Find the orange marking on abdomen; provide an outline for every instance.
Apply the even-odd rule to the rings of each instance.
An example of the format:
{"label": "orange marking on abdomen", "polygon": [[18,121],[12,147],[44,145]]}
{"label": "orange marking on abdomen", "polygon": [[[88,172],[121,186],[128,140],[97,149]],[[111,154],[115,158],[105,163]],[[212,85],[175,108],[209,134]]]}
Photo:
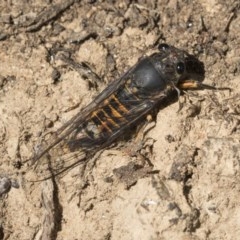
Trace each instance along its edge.
{"label": "orange marking on abdomen", "polygon": [[[93,121],[97,126],[100,130],[101,132],[103,129],[104,127],[107,131],[112,133],[112,130],[108,125],[106,121],[101,119],[98,115],[99,111],[94,111],[92,114],[91,118]],[[94,118],[96,118],[98,120],[100,124],[97,124],[95,120],[94,122]]]}
{"label": "orange marking on abdomen", "polygon": [[122,112],[129,113],[128,109],[121,103],[115,95],[112,96],[112,97],[115,102],[116,100],[116,102],[119,106],[119,107]]}
{"label": "orange marking on abdomen", "polygon": [[107,118],[107,122],[108,121],[114,126],[118,128],[120,127],[111,117],[109,114],[108,115],[104,109],[101,110]]}

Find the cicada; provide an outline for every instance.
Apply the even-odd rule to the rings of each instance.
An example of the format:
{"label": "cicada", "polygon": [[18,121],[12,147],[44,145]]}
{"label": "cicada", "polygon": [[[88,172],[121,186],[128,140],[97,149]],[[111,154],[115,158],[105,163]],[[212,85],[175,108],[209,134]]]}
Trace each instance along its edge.
{"label": "cicada", "polygon": [[44,146],[41,150],[37,152],[33,158],[34,162],[40,163],[43,156],[53,151],[52,157],[57,161],[59,155],[71,154],[70,155],[61,167],[54,169],[54,174],[61,174],[64,170],[76,165],[82,159],[88,159],[99,151],[109,146],[134,127],[138,125],[158,105],[170,98],[174,92],[179,92],[183,89],[195,88],[203,85],[200,80],[204,75],[204,66],[197,58],[187,52],[166,44],[160,44],[157,51],[149,56],[142,57],[138,62],[119,78],[113,81],[90,103],[52,135],[49,139],[45,141]]}

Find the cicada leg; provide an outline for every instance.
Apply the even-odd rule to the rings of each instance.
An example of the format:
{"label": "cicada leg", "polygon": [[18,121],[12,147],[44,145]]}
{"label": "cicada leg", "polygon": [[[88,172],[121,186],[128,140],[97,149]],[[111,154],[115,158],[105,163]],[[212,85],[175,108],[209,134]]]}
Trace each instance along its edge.
{"label": "cicada leg", "polygon": [[149,140],[149,138],[145,138],[147,133],[153,128],[154,128],[156,124],[154,120],[153,122],[153,118],[150,114],[146,116],[146,120],[137,128],[137,134],[133,141],[128,146],[125,151],[130,157],[136,157],[138,161],[139,161],[141,165],[145,165],[147,161],[148,166],[152,166],[152,164],[149,160],[147,156],[150,151],[146,148],[150,147],[150,145],[152,145]]}

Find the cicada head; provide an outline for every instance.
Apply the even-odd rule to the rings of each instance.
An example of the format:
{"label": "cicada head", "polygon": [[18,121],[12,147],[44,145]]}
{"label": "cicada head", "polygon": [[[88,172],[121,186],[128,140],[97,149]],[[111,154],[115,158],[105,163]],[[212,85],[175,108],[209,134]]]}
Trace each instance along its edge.
{"label": "cicada head", "polygon": [[159,53],[153,54],[154,64],[157,69],[165,76],[167,83],[172,83],[177,84],[180,80],[190,79],[199,81],[203,81],[205,71],[204,70],[204,64],[200,61],[193,55],[187,53],[187,52],[166,44],[160,44],[158,48],[159,48]]}

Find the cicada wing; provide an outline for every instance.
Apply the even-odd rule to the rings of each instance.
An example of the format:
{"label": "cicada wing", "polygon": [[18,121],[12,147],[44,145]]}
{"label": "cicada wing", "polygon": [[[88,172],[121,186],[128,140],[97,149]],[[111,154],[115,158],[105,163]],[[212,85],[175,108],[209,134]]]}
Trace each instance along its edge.
{"label": "cicada wing", "polygon": [[79,165],[86,160],[86,154],[81,151],[77,151],[79,152],[70,153],[60,156],[59,156],[55,159],[53,159],[46,154],[41,160],[41,164],[35,165],[34,166],[34,171],[37,175],[38,176],[37,181],[42,181],[50,178],[54,176],[54,177],[61,176],[68,173],[68,171],[69,171]]}
{"label": "cicada wing", "polygon": [[[59,145],[62,146],[66,145],[69,140],[76,130],[77,129],[79,130],[90,114],[97,109],[100,103],[107,98],[117,90],[128,78],[130,74],[135,68],[137,64],[131,68],[124,74],[119,78],[110,83],[107,88],[102,91],[91,103],[84,108],[77,114],[68,121],[60,128],[55,132],[49,136],[47,133],[48,137],[48,138],[44,139],[39,148],[34,154],[31,160],[32,160],[33,164],[34,164],[53,148]],[[59,151],[61,152],[60,148],[58,147]]]}

